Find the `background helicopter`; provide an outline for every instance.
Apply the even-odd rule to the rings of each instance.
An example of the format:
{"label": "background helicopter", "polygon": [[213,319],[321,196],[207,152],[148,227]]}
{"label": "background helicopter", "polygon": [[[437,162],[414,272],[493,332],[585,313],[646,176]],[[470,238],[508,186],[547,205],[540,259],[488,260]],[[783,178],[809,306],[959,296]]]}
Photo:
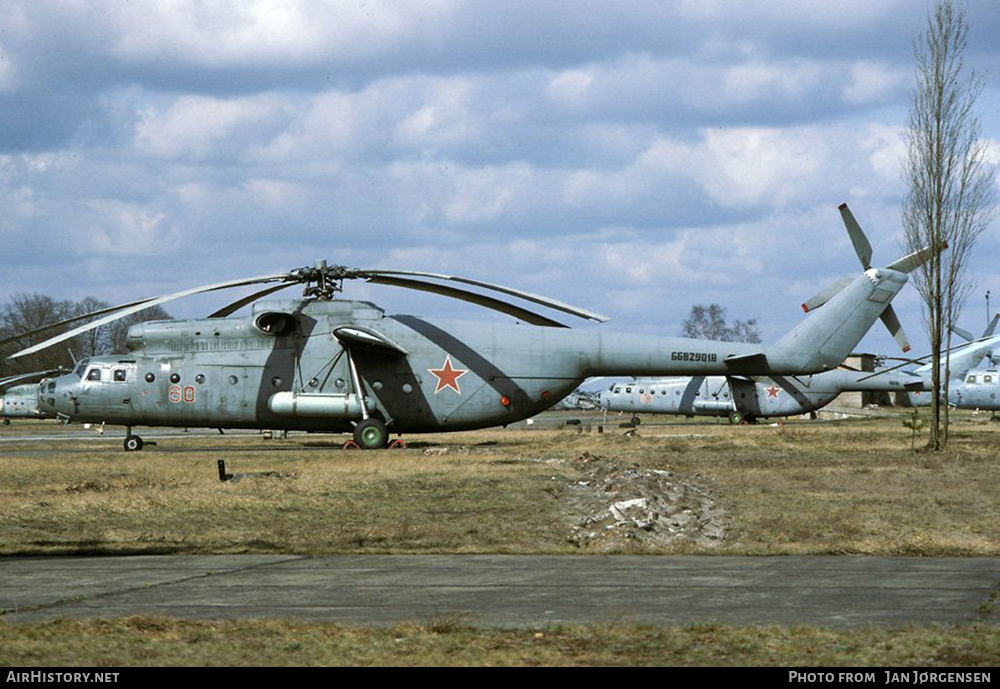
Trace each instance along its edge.
{"label": "background helicopter", "polygon": [[[906,282],[908,273],[931,255],[928,247],[880,269],[870,269],[824,299],[825,306],[810,315],[773,346],[571,330],[551,318],[494,297],[455,287],[455,283],[491,290],[589,320],[606,321],[603,316],[533,294],[465,278],[409,271],[350,269],[318,262],[314,267],[205,286],[114,307],[47,326],[43,331],[95,316],[100,318],[12,355],[27,355],[139,310],[185,296],[245,285],[269,285],[199,320],[143,323],[129,329],[128,354],[82,360],[72,373],[44,381],[39,388],[41,412],[64,420],[125,425],[125,450],[140,450],[143,442],[132,430],[136,425],[265,428],[329,432],[353,432],[354,441],[363,448],[385,447],[389,432],[435,432],[503,425],[529,417],[555,404],[588,377],[606,375],[718,374],[741,375],[800,374],[834,369],[848,355]],[[373,303],[333,298],[348,278],[433,292],[471,302],[514,316],[521,324],[429,320],[409,315],[388,315]],[[232,317],[233,312],[279,289],[304,283],[303,299],[255,303],[249,317]]]}
{"label": "background helicopter", "polygon": [[[845,370],[830,371],[810,376],[730,377],[716,376],[649,378],[614,384],[600,394],[600,407],[609,411],[682,415],[728,416],[731,423],[751,422],[759,418],[794,416],[815,411],[830,403],[842,392],[855,391],[907,392],[911,399],[919,399],[919,391],[931,391],[930,364],[910,372],[891,370],[880,372]],[[983,338],[957,347],[951,352],[952,390],[962,390],[963,376],[995,348],[1000,346],[1000,336],[992,336],[992,326]],[[990,380],[988,371],[985,376],[973,376],[966,398],[987,399],[986,384],[996,381],[995,374]],[[958,391],[956,400],[963,394]]]}
{"label": "background helicopter", "polygon": [[[953,325],[951,330],[967,341],[969,345],[962,345],[954,349],[949,360],[945,360],[943,354],[940,365],[941,379],[945,381],[946,365],[949,373],[948,389],[956,391],[956,400],[961,399],[963,388],[966,383],[973,387],[969,390],[966,399],[982,397],[979,386],[983,379],[974,376],[970,379],[966,375],[982,362],[983,357],[987,357],[991,365],[996,366],[997,362],[996,350],[1000,350],[1000,336],[993,336],[1000,319],[1000,314],[996,314],[978,340],[972,334]],[[917,407],[931,405],[931,397],[918,391],[908,393],[909,405]],[[929,377],[933,364],[927,363],[914,370],[916,374]],[[956,356],[956,352],[965,352],[964,356]],[[949,402],[952,395],[949,391]],[[976,345],[975,350],[970,347]],[[982,344],[989,346],[978,346]]]}
{"label": "background helicopter", "polygon": [[47,418],[39,409],[40,394],[38,385],[23,381],[35,380],[63,372],[57,369],[35,372],[15,375],[0,379],[0,392],[4,392],[0,399],[0,415],[3,419],[3,425],[9,425],[10,419],[25,418]]}
{"label": "background helicopter", "polygon": [[753,422],[760,418],[794,416],[814,411],[828,404],[844,391],[898,391],[931,389],[929,379],[906,372],[892,372],[876,378],[869,372],[844,370],[836,370],[808,376],[774,376],[755,379],[744,377],[703,376],[639,379],[626,383],[617,383],[601,393],[601,407],[609,411],[697,416],[728,416],[731,423]]}

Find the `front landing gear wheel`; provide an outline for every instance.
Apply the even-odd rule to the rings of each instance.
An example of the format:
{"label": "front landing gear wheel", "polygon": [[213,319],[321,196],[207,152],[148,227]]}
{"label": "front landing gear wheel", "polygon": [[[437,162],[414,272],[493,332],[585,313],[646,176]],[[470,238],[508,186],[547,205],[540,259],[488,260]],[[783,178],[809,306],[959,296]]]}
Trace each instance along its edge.
{"label": "front landing gear wheel", "polygon": [[132,452],[141,451],[144,444],[142,438],[136,435],[128,435],[125,439],[123,444],[125,451]]}
{"label": "front landing gear wheel", "polygon": [[388,440],[388,433],[385,424],[381,421],[375,418],[370,418],[358,424],[353,433],[353,439],[358,446],[365,450],[378,449],[386,447]]}
{"label": "front landing gear wheel", "polygon": [[733,411],[729,416],[729,420],[732,425],[738,425],[744,423],[745,419],[744,414],[738,411]]}

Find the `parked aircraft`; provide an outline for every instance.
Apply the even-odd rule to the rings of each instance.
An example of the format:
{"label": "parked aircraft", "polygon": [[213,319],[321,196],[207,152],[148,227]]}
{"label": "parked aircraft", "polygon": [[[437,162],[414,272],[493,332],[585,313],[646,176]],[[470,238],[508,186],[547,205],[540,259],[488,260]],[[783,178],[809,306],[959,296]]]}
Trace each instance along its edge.
{"label": "parked aircraft", "polygon": [[[609,411],[683,415],[729,416],[731,423],[752,422],[760,418],[795,416],[815,411],[827,405],[843,392],[858,391],[907,392],[912,399],[931,389],[930,364],[910,372],[892,370],[882,373],[848,370],[831,371],[809,376],[776,376],[756,378],[732,376],[650,378],[615,384],[601,394],[601,407]],[[991,336],[998,320],[994,319],[983,338],[961,346],[951,353],[952,369],[959,378],[1000,345],[1000,336]],[[976,399],[982,396],[982,377],[973,381]]]}
{"label": "parked aircraft", "polygon": [[[355,444],[368,449],[386,447],[389,433],[458,431],[512,423],[548,409],[591,376],[694,374],[797,376],[834,369],[843,361],[907,281],[908,273],[932,255],[929,247],[881,268],[866,268],[860,276],[824,298],[825,305],[808,316],[773,346],[573,330],[546,316],[496,298],[454,287],[455,283],[485,288],[589,320],[606,321],[603,316],[526,292],[460,277],[408,271],[350,269],[320,261],[310,268],[199,287],[79,317],[102,317],[13,355],[26,355],[144,308],[189,295],[247,285],[270,285],[200,320],[147,322],[130,328],[127,354],[84,359],[72,373],[46,381],[40,410],[65,421],[119,424],[126,427],[125,450],[141,450],[144,441],[132,431],[138,425],[352,432]],[[518,324],[431,320],[409,315],[388,315],[373,303],[333,298],[348,278],[433,292],[483,305],[520,319]],[[302,299],[255,303],[248,317],[231,316],[238,309],[274,291],[297,284],[306,285]]]}
{"label": "parked aircraft", "polygon": [[799,415],[817,410],[828,404],[844,391],[869,391],[930,389],[929,380],[903,372],[893,372],[873,379],[869,372],[836,370],[808,376],[771,376],[757,379],[739,376],[706,376],[639,379],[626,383],[617,383],[601,394],[601,407],[610,411],[686,415],[727,416],[731,423],[754,422],[758,419]]}
{"label": "parked aircraft", "polygon": [[[968,345],[961,345],[953,350],[947,363],[948,387],[960,388],[968,373],[980,365],[986,356],[991,364],[996,365],[994,350],[1000,353],[1000,336],[993,336],[1000,318],[1000,314],[997,314],[986,328],[981,338],[977,339],[966,331],[953,326],[952,330],[968,341]],[[910,406],[930,406],[933,397],[918,391],[908,393]],[[929,378],[934,364],[928,363],[914,370],[916,374]],[[940,364],[941,380],[945,381],[946,363],[943,356]]]}

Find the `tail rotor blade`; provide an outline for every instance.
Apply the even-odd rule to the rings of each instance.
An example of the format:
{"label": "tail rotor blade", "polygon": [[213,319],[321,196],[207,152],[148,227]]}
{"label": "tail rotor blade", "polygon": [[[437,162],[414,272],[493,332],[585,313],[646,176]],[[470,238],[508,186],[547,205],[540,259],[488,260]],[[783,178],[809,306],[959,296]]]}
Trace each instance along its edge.
{"label": "tail rotor blade", "polygon": [[898,345],[904,353],[910,351],[911,345],[891,304],[886,308],[881,315],[881,319]]}
{"label": "tail rotor blade", "polygon": [[864,269],[868,270],[871,266],[872,248],[865,234],[845,202],[838,206],[847,230],[859,259]]}
{"label": "tail rotor blade", "polygon": [[[909,273],[926,262],[934,253],[933,247],[928,246],[901,258],[886,267],[889,269],[905,273]],[[947,249],[947,244],[942,244],[940,251]]]}
{"label": "tail rotor blade", "polygon": [[808,313],[813,310],[820,307],[853,282],[853,278],[845,277],[823,289],[813,297],[802,304],[802,308],[804,312]]}

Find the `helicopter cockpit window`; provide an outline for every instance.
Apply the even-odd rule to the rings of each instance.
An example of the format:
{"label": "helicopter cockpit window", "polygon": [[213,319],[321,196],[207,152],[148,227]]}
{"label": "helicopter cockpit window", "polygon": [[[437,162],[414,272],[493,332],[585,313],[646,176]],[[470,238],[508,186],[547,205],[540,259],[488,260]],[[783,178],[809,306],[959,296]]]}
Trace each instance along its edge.
{"label": "helicopter cockpit window", "polygon": [[86,379],[89,381],[101,381],[101,368],[91,368],[87,374]]}
{"label": "helicopter cockpit window", "polygon": [[113,374],[113,380],[116,382],[126,382],[126,369],[114,369]]}
{"label": "helicopter cockpit window", "polygon": [[983,382],[987,384],[992,382],[992,376],[989,375],[985,375],[984,378]]}
{"label": "helicopter cockpit window", "polygon": [[632,388],[627,386],[625,392],[630,394],[632,392]]}
{"label": "helicopter cockpit window", "polygon": [[976,379],[975,375],[971,375],[967,377],[966,382],[968,384],[974,384],[976,383]]}
{"label": "helicopter cockpit window", "polygon": [[614,390],[614,394],[620,394],[620,387],[615,387]]}

